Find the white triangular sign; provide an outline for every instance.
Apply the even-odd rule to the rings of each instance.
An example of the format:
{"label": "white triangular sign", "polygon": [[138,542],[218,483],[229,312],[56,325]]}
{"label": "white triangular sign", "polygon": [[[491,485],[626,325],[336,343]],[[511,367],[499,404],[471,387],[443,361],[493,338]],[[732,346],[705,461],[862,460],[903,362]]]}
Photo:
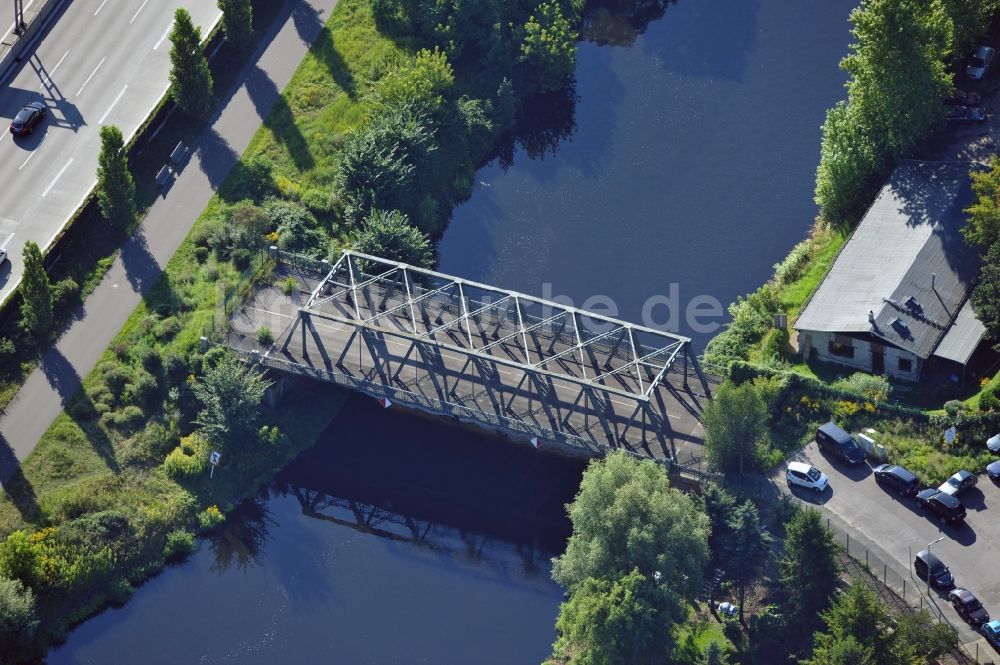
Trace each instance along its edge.
{"label": "white triangular sign", "polygon": [[540,440],[536,437],[531,437],[530,441],[532,445],[536,449],[540,447]]}
{"label": "white triangular sign", "polygon": [[381,398],[377,401],[385,408],[389,408],[392,404],[391,401],[387,398]]}

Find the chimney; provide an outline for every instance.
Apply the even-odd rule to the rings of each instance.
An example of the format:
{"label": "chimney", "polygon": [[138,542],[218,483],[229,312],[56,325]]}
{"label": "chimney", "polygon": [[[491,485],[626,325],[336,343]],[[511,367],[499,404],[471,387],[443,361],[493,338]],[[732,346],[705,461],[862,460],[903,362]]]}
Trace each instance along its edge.
{"label": "chimney", "polygon": [[936,273],[932,273],[931,276],[931,285],[932,291],[935,290],[936,277]]}

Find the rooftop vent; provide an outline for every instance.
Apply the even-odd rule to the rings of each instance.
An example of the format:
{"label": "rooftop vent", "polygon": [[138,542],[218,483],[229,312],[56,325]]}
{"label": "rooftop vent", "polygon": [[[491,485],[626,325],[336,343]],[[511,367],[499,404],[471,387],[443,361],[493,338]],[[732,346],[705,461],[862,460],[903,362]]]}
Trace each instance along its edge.
{"label": "rooftop vent", "polygon": [[909,328],[907,323],[901,319],[897,317],[892,320],[891,325],[899,334],[905,338],[909,338],[911,336]]}
{"label": "rooftop vent", "polygon": [[904,302],[905,306],[911,311],[919,314],[923,312],[922,307],[915,297],[909,295]]}

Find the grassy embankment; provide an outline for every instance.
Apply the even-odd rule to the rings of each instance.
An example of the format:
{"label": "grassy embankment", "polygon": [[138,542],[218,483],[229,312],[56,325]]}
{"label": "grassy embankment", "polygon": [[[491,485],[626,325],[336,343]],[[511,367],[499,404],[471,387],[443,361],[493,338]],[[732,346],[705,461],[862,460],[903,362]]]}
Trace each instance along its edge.
{"label": "grassy embankment", "polygon": [[[210,483],[207,478],[183,484],[169,478],[162,466],[165,456],[189,430],[198,407],[189,388],[202,363],[197,342],[215,318],[220,285],[244,283],[250,277],[229,262],[199,251],[204,228],[216,222],[239,187],[242,172],[238,167],[208,206],[154,288],[135,311],[93,372],[83,379],[84,389],[55,421],[9,485],[0,505],[0,537],[21,529],[32,531],[40,553],[27,576],[38,597],[43,630],[38,644],[47,644],[71,625],[108,602],[125,600],[130,584],[158,570],[170,554],[184,549],[184,535],[199,530],[198,512],[212,504],[226,508],[270,478],[273,473],[314,441],[339,408],[344,393],[315,385],[300,390],[264,419],[280,428],[286,441],[278,445],[250,444],[246,458],[224,466]],[[365,114],[361,100],[373,72],[384,71],[408,56],[401,47],[377,34],[366,1],[343,0],[294,76],[288,91],[257,135],[248,154],[267,150],[279,164],[309,155],[318,180],[332,169],[336,134],[359,123]],[[99,561],[108,549],[114,564],[109,568],[80,565],[88,560]],[[111,262],[112,249],[91,268],[96,276]],[[307,139],[296,124],[287,124],[288,115],[311,127]],[[179,135],[164,136],[165,145],[173,146]],[[346,75],[353,82],[349,91],[340,84]]]}

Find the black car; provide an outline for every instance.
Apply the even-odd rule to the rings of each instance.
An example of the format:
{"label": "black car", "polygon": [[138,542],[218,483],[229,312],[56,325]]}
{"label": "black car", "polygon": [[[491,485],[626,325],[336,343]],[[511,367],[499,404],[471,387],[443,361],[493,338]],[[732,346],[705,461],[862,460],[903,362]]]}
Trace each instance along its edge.
{"label": "black car", "polygon": [[1000,481],[1000,459],[989,464],[986,468],[986,472],[989,478],[994,481]]}
{"label": "black car", "polygon": [[865,452],[849,434],[832,422],[828,422],[817,429],[816,436],[816,441],[820,447],[829,451],[846,463],[852,465],[859,464],[865,460]]}
{"label": "black car", "polygon": [[914,571],[919,579],[929,581],[930,585],[936,588],[951,588],[955,583],[954,578],[949,569],[938,557],[928,550],[923,550],[917,553],[913,563]]}
{"label": "black car", "polygon": [[965,508],[958,499],[934,488],[929,488],[919,492],[916,496],[918,504],[924,509],[937,515],[942,522],[955,522],[964,521],[966,514]]}
{"label": "black car", "polygon": [[948,125],[959,125],[984,123],[987,119],[985,108],[981,106],[971,106],[955,105],[947,108],[945,116],[945,123]]}
{"label": "black car", "polygon": [[952,604],[957,612],[964,620],[973,625],[978,625],[983,623],[989,621],[989,615],[978,599],[968,590],[961,588],[956,588],[949,592],[949,600]]}
{"label": "black car", "polygon": [[919,484],[917,477],[906,469],[898,465],[882,464],[874,469],[874,476],[876,481],[885,486],[895,491],[901,496],[912,496],[918,492]]}
{"label": "black car", "polygon": [[21,108],[10,124],[10,133],[17,135],[23,135],[32,133],[35,127],[44,119],[47,114],[47,107],[41,102],[32,102]]}

